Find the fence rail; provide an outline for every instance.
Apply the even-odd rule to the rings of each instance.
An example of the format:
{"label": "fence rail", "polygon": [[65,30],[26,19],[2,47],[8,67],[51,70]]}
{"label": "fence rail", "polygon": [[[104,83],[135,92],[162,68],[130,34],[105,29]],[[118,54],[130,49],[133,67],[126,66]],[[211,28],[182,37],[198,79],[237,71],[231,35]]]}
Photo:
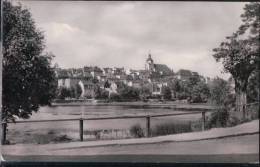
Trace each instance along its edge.
{"label": "fence rail", "polygon": [[186,115],[190,115],[199,114],[205,112],[215,112],[213,111],[197,111],[195,112],[186,112],[178,113],[162,114],[150,115],[146,115],[128,116],[121,116],[107,117],[103,117],[87,118],[83,118],[65,119],[55,119],[37,120],[22,121],[10,122],[1,122],[4,123],[15,123],[13,124],[20,123],[30,123],[45,122],[49,122],[66,121],[70,121],[87,120],[99,120],[116,119],[134,119],[138,118],[155,117],[160,117],[175,116]]}
{"label": "fence rail", "polygon": [[[105,117],[86,118],[64,119],[57,119],[39,120],[20,121],[12,122],[2,122],[2,128],[6,127],[7,125],[7,123],[15,124],[24,123],[34,123],[51,122],[55,122],[60,121],[58,122],[65,121],[79,121],[79,135],[80,141],[83,141],[83,121],[92,120],[100,120],[119,119],[128,119],[145,118],[146,120],[146,137],[150,137],[151,135],[151,126],[150,128],[151,122],[151,118],[160,117],[176,116],[187,115],[202,114],[202,130],[205,130],[205,121],[206,121],[205,117],[205,113],[208,112],[214,112],[216,111],[212,109],[208,109],[210,110],[184,112],[180,113],[161,114],[151,115],[146,115],[128,116],[123,116]],[[4,144],[6,140],[6,133],[5,131],[2,135],[2,144]]]}

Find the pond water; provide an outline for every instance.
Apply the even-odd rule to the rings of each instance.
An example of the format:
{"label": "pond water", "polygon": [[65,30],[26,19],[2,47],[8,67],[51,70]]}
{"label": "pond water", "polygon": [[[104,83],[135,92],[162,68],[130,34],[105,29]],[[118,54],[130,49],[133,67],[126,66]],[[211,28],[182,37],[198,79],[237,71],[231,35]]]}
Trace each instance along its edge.
{"label": "pond water", "polygon": [[[175,109],[170,107],[160,106],[147,106],[149,107],[137,106],[96,106],[66,106],[44,107],[40,108],[38,112],[33,114],[30,120],[56,119],[84,118],[108,117],[115,116],[126,116],[147,115],[152,115],[163,114],[176,113],[187,112],[185,111],[179,111]],[[90,129],[101,129],[105,128],[112,129],[121,129],[128,128],[135,124],[139,124],[143,126],[145,125],[145,118],[136,118],[132,119],[121,119],[99,120],[88,120],[83,123]],[[167,122],[189,120],[189,121],[196,120],[201,117],[201,114],[192,114],[194,115],[175,116],[161,117],[155,118],[151,118],[151,124],[152,126],[159,123],[163,122]],[[54,123],[58,124],[62,124],[65,129],[66,124],[70,124],[70,122],[54,122]],[[76,122],[77,126],[74,127],[78,129],[78,122]],[[48,124],[54,124],[53,123],[46,123]],[[36,124],[41,124],[40,122]]]}

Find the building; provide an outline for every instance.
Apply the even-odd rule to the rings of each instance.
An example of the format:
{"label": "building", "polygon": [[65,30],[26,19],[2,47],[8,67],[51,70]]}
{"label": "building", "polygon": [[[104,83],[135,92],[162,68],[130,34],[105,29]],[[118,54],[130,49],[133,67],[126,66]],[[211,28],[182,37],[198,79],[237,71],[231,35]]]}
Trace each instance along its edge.
{"label": "building", "polygon": [[[121,88],[123,84],[128,86],[141,89],[144,85],[148,87],[154,96],[162,95],[162,91],[164,86],[169,86],[170,82],[171,81],[177,78],[183,81],[185,81],[192,77],[197,77],[201,80],[208,82],[208,78],[204,78],[197,73],[189,70],[181,69],[175,74],[167,65],[163,64],[159,64],[155,63],[153,59],[151,54],[149,53],[147,58],[145,62],[145,69],[141,70],[137,70],[129,69],[125,70],[122,66],[121,68],[116,67],[112,68],[108,67],[102,69],[96,66],[85,66],[82,68],[78,68],[62,69],[55,65],[55,73],[58,80],[58,86],[61,87],[70,88],[80,85],[83,93],[82,93],[81,97],[89,97],[94,95],[94,90],[98,85],[101,89],[105,89],[111,93],[116,93],[118,88]],[[109,81],[110,87],[105,87],[104,84]]]}
{"label": "building", "polygon": [[172,75],[174,74],[173,72],[167,65],[163,64],[155,64],[150,53],[149,52],[148,57],[145,64],[145,70],[149,72],[152,77],[160,77]]}

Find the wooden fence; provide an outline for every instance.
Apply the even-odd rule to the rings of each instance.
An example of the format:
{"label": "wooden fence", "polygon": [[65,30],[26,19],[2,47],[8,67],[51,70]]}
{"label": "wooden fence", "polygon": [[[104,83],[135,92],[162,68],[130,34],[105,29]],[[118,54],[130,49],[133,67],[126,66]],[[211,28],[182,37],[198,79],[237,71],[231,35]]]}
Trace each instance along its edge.
{"label": "wooden fence", "polygon": [[[57,119],[39,120],[33,120],[25,121],[27,120],[22,121],[10,122],[2,122],[2,129],[6,129],[7,123],[13,123],[17,124],[24,123],[39,123],[46,122],[71,121],[78,121],[79,123],[79,135],[80,141],[83,141],[83,129],[84,129],[83,125],[83,121],[94,120],[101,120],[120,119],[131,119],[142,118],[146,118],[146,137],[150,137],[151,135],[151,118],[159,117],[178,116],[185,115],[202,114],[202,131],[206,130],[205,129],[205,120],[206,122],[205,113],[208,112],[212,112],[212,110],[204,110],[202,111],[185,112],[179,113],[160,114],[154,115],[147,115],[129,116],[120,116],[106,117],[90,118],[86,118],[68,119]],[[7,132],[3,131],[2,136],[2,143],[4,144],[6,140],[6,133]]]}

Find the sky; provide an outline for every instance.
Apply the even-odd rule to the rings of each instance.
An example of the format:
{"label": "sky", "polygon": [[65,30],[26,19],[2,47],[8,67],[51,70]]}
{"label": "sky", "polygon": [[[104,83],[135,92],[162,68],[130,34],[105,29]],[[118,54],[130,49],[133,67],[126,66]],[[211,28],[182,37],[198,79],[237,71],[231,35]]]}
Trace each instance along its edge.
{"label": "sky", "polygon": [[21,1],[22,5],[30,10],[38,28],[44,32],[46,43],[46,50],[53,53],[55,56],[52,63],[56,63],[63,68],[76,68],[86,66],[113,67],[122,67],[134,69],[144,69],[148,53],[150,52],[155,63],[161,64],[165,64],[176,72],[180,69],[187,69],[198,72],[202,75],[212,77],[218,76],[227,79],[229,75],[221,73],[223,72],[221,63],[217,63],[212,56],[212,49],[218,47],[220,43],[228,36],[235,32],[241,23],[240,15],[242,14],[245,3],[239,2],[169,2],[126,1],[122,2],[94,1]]}

